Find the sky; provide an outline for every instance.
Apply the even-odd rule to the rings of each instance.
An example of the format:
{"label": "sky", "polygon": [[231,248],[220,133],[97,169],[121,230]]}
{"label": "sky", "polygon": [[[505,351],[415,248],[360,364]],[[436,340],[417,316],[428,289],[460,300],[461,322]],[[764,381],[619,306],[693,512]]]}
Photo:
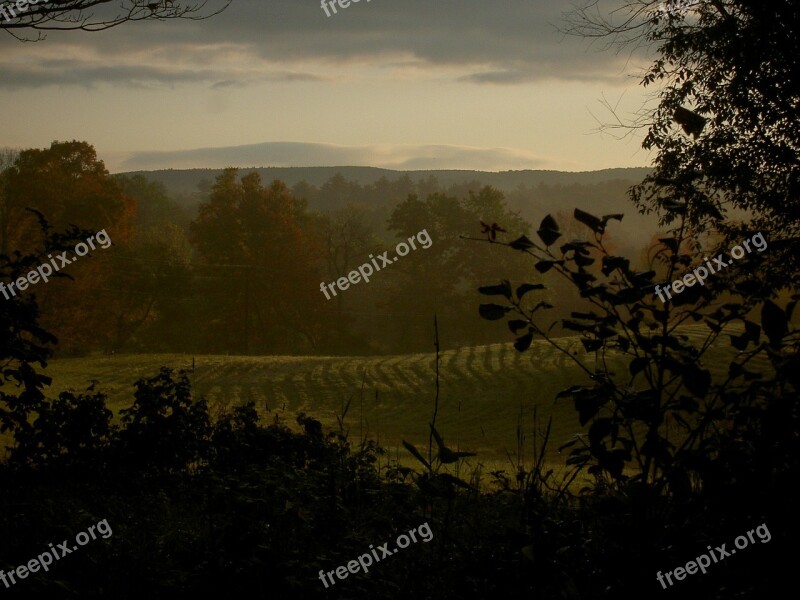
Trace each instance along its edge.
{"label": "sky", "polygon": [[[552,169],[574,171],[648,165],[652,157],[641,148],[641,131],[622,140],[597,130],[599,123],[614,120],[602,101],[618,106],[619,115],[630,116],[653,95],[638,84],[648,57],[614,53],[584,39],[564,35],[558,30],[574,0],[361,0],[327,17],[318,0],[233,0],[223,13],[207,20],[141,21],[101,32],[48,32],[45,40],[23,44],[0,30],[0,103],[6,116],[0,127],[0,147],[47,147],[54,140],[84,140],[93,144],[111,172],[141,169],[240,166],[332,166],[359,165],[401,169]],[[224,4],[224,0],[208,0],[207,12]]]}

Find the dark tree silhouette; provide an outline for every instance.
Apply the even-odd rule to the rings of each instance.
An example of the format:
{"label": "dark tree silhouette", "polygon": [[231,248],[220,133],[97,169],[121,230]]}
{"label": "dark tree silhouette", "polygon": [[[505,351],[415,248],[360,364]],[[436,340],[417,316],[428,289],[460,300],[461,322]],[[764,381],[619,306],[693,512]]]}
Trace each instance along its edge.
{"label": "dark tree silhouette", "polygon": [[[647,129],[643,147],[657,152],[653,171],[630,195],[641,209],[660,212],[665,224],[680,218],[675,200],[687,199],[686,220],[698,230],[718,228],[735,240],[742,236],[736,225],[723,223],[727,209],[742,209],[753,215],[755,228],[782,233],[780,237],[793,238],[800,234],[798,199],[800,192],[800,99],[800,8],[795,0],[747,0],[632,0],[616,11],[600,0],[587,0],[571,14],[569,33],[606,41],[611,46],[655,53],[640,83],[645,87],[656,87],[657,106],[643,110],[636,121],[623,126]],[[777,284],[798,280],[796,242],[790,242],[783,252],[770,252],[772,280]]]}

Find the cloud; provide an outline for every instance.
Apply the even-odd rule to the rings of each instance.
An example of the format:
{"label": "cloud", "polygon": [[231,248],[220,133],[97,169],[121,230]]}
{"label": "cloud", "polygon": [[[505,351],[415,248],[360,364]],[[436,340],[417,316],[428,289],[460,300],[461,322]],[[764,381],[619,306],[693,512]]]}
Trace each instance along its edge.
{"label": "cloud", "polygon": [[328,144],[289,142],[270,142],[258,144],[215,148],[203,148],[187,150],[150,152],[136,152],[125,155],[112,155],[107,158],[109,169],[116,172],[140,170],[202,168],[222,168],[230,166],[264,167],[351,166],[368,166],[404,170],[437,169],[469,169],[491,171],[518,169],[540,169],[548,167],[548,162],[524,150],[504,148],[484,148],[448,145],[379,145],[347,146]]}
{"label": "cloud", "polygon": [[[13,44],[0,39],[0,70],[10,73],[0,83],[4,87],[39,87],[47,84],[92,86],[101,83],[140,86],[202,82],[218,89],[270,81],[313,81],[351,69],[382,67],[392,73],[392,64],[412,64],[431,75],[446,72],[446,76],[466,84],[520,84],[544,79],[618,81],[625,59],[612,53],[589,52],[586,40],[563,36],[558,30],[564,12],[570,8],[573,0],[504,0],[501,5],[487,0],[363,0],[327,18],[316,0],[237,0],[223,13],[209,20],[130,23],[93,36],[67,32],[50,32],[46,41],[35,44]],[[31,55],[51,54],[56,47],[59,53],[52,58],[75,57],[74,62],[63,60],[60,67],[29,64]]]}
{"label": "cloud", "polygon": [[0,89],[38,88],[51,85],[80,87],[90,89],[103,85],[142,88],[174,87],[183,83],[203,83],[214,89],[229,87],[247,87],[267,82],[323,81],[323,77],[308,73],[285,71],[265,71],[218,69],[206,68],[200,69],[187,66],[117,64],[112,66],[100,64],[99,59],[79,60],[65,60],[51,59],[41,61],[35,65],[13,64],[3,66],[3,75],[0,79]]}

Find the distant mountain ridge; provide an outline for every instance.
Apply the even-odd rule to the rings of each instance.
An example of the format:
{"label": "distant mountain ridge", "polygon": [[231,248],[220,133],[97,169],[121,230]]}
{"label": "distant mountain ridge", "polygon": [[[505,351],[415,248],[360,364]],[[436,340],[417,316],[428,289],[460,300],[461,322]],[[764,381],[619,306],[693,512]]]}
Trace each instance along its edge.
{"label": "distant mountain ridge", "polygon": [[[490,185],[504,191],[510,191],[521,185],[534,186],[541,184],[550,185],[592,185],[610,181],[626,181],[632,184],[639,182],[650,172],[650,168],[617,168],[583,172],[572,172],[549,170],[516,170],[495,172],[474,170],[396,170],[383,168],[350,166],[327,167],[239,167],[243,173],[257,171],[265,182],[281,180],[290,187],[302,181],[319,187],[339,172],[346,179],[364,185],[373,183],[383,177],[392,180],[406,174],[414,181],[425,180],[432,176],[443,186],[478,181],[484,185]],[[213,181],[223,169],[164,169],[132,171],[119,173],[125,175],[141,175],[150,180],[162,183],[170,192],[184,194],[194,192],[202,180]]]}

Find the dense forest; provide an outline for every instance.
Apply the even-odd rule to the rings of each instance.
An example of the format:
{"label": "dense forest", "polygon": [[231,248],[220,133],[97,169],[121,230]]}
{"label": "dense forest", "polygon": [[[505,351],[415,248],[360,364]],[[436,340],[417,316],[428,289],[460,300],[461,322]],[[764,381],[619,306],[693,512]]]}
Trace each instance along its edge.
{"label": "dense forest", "polygon": [[[56,229],[74,223],[108,230],[114,246],[72,266],[64,277],[37,291],[45,324],[60,340],[60,355],[81,355],[93,352],[180,352],[200,354],[360,354],[422,351],[430,349],[429,318],[436,312],[449,348],[503,340],[493,329],[474,320],[469,300],[471,290],[491,276],[497,260],[503,260],[511,277],[522,278],[529,269],[521,259],[486,250],[467,238],[481,235],[481,223],[502,223],[506,230],[529,234],[531,222],[544,216],[544,207],[594,206],[601,210],[620,206],[630,182],[615,180],[592,184],[519,186],[507,194],[474,180],[442,187],[433,175],[414,181],[405,173],[390,181],[384,175],[371,184],[360,184],[336,174],[319,187],[300,181],[289,188],[280,181],[264,182],[257,173],[226,169],[214,181],[200,180],[193,194],[169,193],[163,184],[140,175],[110,175],[90,144],[83,142],[58,142],[43,150],[27,150],[8,158],[8,168],[3,171],[0,249],[33,250],[39,242],[36,211],[45,214]],[[329,299],[320,292],[320,283],[334,281],[408,237],[424,230],[431,236],[431,248],[412,253],[365,284]],[[645,255],[648,239],[636,228],[633,238],[613,240],[615,245]],[[579,302],[562,308],[563,314],[580,306]],[[573,233],[579,239],[586,234],[576,228]]]}

